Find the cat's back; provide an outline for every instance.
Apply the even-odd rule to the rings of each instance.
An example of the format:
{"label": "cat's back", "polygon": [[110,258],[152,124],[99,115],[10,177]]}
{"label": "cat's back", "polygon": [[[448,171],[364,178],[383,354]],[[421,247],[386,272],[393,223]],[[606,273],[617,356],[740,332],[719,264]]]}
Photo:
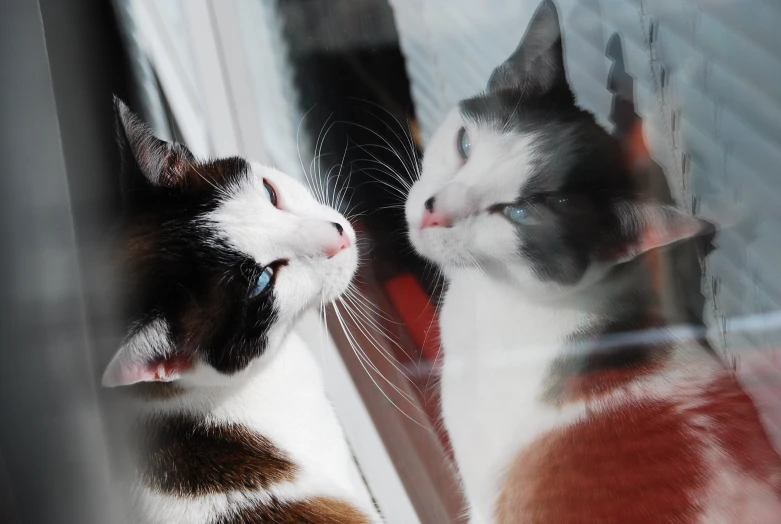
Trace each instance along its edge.
{"label": "cat's back", "polygon": [[781,460],[768,438],[754,404],[730,370],[711,366],[706,357],[698,361],[692,360],[689,367],[679,365],[670,373],[662,372],[604,396],[597,395],[585,401],[586,411],[576,421],[551,429],[520,450],[500,481],[495,520],[500,523],[597,522],[609,524],[656,523],[776,523],[781,515]]}
{"label": "cat's back", "polygon": [[766,435],[753,402],[732,373],[695,341],[678,341],[648,354],[665,357],[646,366],[643,361],[598,365],[591,372],[583,373],[585,362],[567,359],[565,348],[575,326],[582,329],[595,323],[595,319],[576,309],[546,308],[520,298],[476,271],[459,273],[451,280],[441,313],[444,356],[441,380],[443,418],[448,429],[470,503],[473,522],[526,523],[744,523],[775,523],[781,513],[781,460]]}

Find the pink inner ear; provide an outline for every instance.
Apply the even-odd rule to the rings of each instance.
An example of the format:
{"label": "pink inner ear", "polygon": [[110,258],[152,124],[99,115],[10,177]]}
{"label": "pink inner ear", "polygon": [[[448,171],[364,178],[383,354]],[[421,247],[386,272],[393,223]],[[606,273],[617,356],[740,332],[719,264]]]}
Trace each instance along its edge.
{"label": "pink inner ear", "polygon": [[174,380],[193,367],[193,362],[190,360],[180,356],[164,359],[150,365],[150,367],[154,372],[152,380],[159,381],[169,381]]}
{"label": "pink inner ear", "polygon": [[641,253],[672,242],[676,240],[669,233],[668,231],[660,231],[654,227],[643,229],[637,247],[637,251]]}
{"label": "pink inner ear", "polygon": [[641,253],[682,240],[693,237],[700,233],[702,228],[700,224],[696,219],[692,219],[673,224],[666,228],[661,228],[652,226],[645,228],[642,232],[636,251]]}
{"label": "pink inner ear", "polygon": [[183,373],[194,367],[194,362],[190,359],[180,356],[175,356],[170,358],[159,359],[153,362],[144,364],[140,363],[122,368],[120,372],[115,385],[129,385],[141,382],[170,382],[180,378]]}
{"label": "pink inner ear", "polygon": [[686,217],[682,215],[674,220],[649,220],[640,232],[636,241],[625,245],[621,251],[615,254],[615,258],[610,255],[609,259],[621,263],[629,261],[642,253],[686,239],[696,236],[703,231],[705,223],[693,217]]}

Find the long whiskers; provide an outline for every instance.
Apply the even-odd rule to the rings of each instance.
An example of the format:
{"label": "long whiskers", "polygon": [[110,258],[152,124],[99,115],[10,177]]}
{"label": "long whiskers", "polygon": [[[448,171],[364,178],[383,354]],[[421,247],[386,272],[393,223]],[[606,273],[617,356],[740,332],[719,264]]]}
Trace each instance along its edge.
{"label": "long whiskers", "polygon": [[[369,339],[371,346],[397,371],[409,381],[410,377],[408,376],[407,371],[403,369],[403,365],[395,358],[392,353],[382,346],[381,342],[372,334],[372,330],[393,343],[392,339],[385,333],[380,332],[378,328],[374,325],[368,326],[362,323],[364,322],[371,324],[370,318],[350,308],[349,301],[342,300],[346,297],[342,297],[339,302],[345,307],[345,311],[362,334]],[[405,394],[406,399],[413,400]]]}
{"label": "long whiskers", "polygon": [[302,172],[307,184],[310,191],[313,195],[316,195],[312,182],[310,178],[309,173],[304,164],[301,152],[300,143],[300,134],[301,128],[303,124],[310,112],[314,110],[317,104],[315,104],[302,116],[301,120],[298,125],[296,132],[296,148],[298,157]]}
{"label": "long whiskers", "polygon": [[[331,114],[323,124],[314,141],[313,154],[307,170],[299,152],[299,160],[312,193],[319,202],[336,209],[351,222],[364,214],[360,203],[352,204],[353,197],[359,188],[352,183],[354,174],[359,173],[372,179],[365,183],[377,184],[398,200],[389,208],[402,209],[412,184],[420,177],[419,155],[411,134],[395,115],[375,104],[366,102],[389,114],[398,130],[370,111],[366,111],[388,127],[388,137],[360,123],[335,120]],[[351,284],[342,296],[332,302],[330,314],[323,303],[321,310],[323,325],[336,320],[361,367],[388,402],[407,418],[421,427],[429,427],[419,422],[427,419],[420,405],[421,389],[410,374],[420,372],[421,364],[415,365],[415,357],[406,353],[391,325],[397,323],[381,307],[361,292],[356,284]],[[377,144],[359,145],[347,139],[339,159],[324,151],[329,135],[337,124],[356,127],[377,138]],[[359,149],[365,158],[351,162],[349,152]],[[399,377],[403,377],[405,383],[399,383]],[[362,255],[359,248],[359,261]]]}
{"label": "long whiskers", "polygon": [[360,364],[372,382],[390,404],[408,419],[417,425],[426,428],[422,424],[413,418],[396,403],[390,397],[383,387],[381,387],[370,370],[378,376],[408,403],[414,407],[418,412],[422,412],[415,402],[403,391],[389,380],[374,364],[365,353],[358,343],[352,332],[350,331],[339,307],[340,304],[346,308],[339,299],[333,303],[333,310],[338,321],[348,341]]}

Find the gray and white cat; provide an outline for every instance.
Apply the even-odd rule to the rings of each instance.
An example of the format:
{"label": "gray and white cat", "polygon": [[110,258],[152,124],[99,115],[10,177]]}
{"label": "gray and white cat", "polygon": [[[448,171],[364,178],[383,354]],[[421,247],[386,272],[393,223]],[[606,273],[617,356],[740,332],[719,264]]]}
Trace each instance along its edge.
{"label": "gray and white cat", "polygon": [[449,113],[426,147],[421,178],[412,186],[405,208],[411,242],[419,253],[440,266],[449,282],[441,312],[443,359],[441,379],[443,416],[463,479],[472,522],[529,523],[781,523],[781,462],[762,428],[756,410],[729,370],[701,340],[673,337],[669,328],[680,316],[661,303],[658,282],[649,260],[660,248],[713,230],[711,224],[657,201],[632,172],[618,143],[577,105],[566,78],[558,14],[553,2],[545,0],[536,12],[518,49],[492,73],[485,92],[462,102]]}
{"label": "gray and white cat", "polygon": [[129,524],[381,523],[370,501],[361,499],[349,473],[351,456],[333,409],[325,397],[320,371],[311,353],[291,331],[302,312],[337,298],[347,287],[357,267],[355,233],[343,215],[316,201],[303,185],[279,171],[237,158],[199,161],[182,145],[160,141],[119,100],[115,101],[124,174],[133,182],[119,243],[122,285],[127,299],[127,334],[103,375],[103,386],[115,388],[129,406],[132,450],[130,471],[119,481]]}

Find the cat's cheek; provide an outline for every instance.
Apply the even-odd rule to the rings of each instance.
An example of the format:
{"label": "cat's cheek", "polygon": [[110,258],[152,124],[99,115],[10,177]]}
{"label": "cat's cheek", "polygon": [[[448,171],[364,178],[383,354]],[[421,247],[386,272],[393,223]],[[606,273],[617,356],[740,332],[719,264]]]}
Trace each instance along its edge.
{"label": "cat's cheek", "polygon": [[471,227],[470,237],[473,251],[476,256],[499,261],[516,261],[522,244],[522,233],[505,219],[495,215],[486,215]]}
{"label": "cat's cheek", "polygon": [[305,309],[312,306],[319,295],[321,287],[321,281],[317,274],[308,264],[292,262],[278,276],[274,291],[274,306],[281,321],[292,321]]}
{"label": "cat's cheek", "polygon": [[422,247],[423,241],[419,230],[410,228],[408,232],[408,236],[410,243],[415,249],[418,253],[422,254],[423,246]]}
{"label": "cat's cheek", "polygon": [[305,309],[333,301],[346,291],[357,269],[358,257],[356,247],[352,245],[330,258],[319,257],[299,259],[290,262],[280,273],[275,290],[275,304],[282,315],[288,315],[295,316]]}
{"label": "cat's cheek", "polygon": [[417,252],[422,256],[432,259],[436,262],[436,252],[435,245],[436,243],[433,238],[438,232],[432,230],[426,231],[410,228],[409,235],[410,242]]}

